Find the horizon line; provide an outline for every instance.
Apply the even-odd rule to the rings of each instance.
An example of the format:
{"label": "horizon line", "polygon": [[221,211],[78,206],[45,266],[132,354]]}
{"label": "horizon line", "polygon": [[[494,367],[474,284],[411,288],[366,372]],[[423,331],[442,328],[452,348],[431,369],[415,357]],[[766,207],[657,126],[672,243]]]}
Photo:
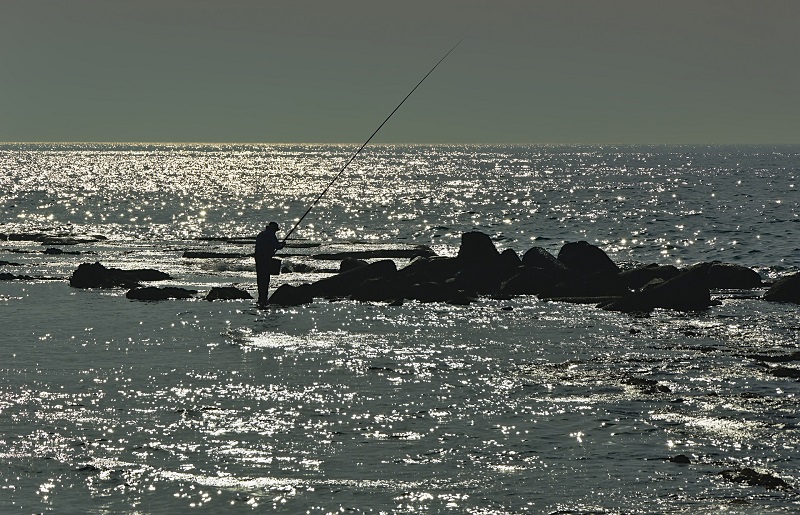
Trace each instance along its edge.
{"label": "horizon line", "polygon": [[[755,146],[781,146],[800,145],[800,142],[378,142],[369,144],[368,146],[435,146],[439,145],[460,146],[489,146],[493,145],[512,146],[664,146],[734,146],[738,145]],[[343,146],[360,145],[360,142],[265,142],[243,141],[0,141],[0,145],[35,145],[50,144],[67,145],[84,144],[107,145],[248,145],[323,145]]]}

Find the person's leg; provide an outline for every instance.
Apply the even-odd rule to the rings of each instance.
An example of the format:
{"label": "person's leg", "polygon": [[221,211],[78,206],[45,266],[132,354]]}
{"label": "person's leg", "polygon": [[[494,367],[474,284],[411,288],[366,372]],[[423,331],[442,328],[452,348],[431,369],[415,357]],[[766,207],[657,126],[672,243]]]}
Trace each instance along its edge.
{"label": "person's leg", "polygon": [[268,302],[269,289],[270,279],[271,279],[270,274],[267,273],[266,266],[258,266],[257,269],[258,300],[258,304],[267,304]]}

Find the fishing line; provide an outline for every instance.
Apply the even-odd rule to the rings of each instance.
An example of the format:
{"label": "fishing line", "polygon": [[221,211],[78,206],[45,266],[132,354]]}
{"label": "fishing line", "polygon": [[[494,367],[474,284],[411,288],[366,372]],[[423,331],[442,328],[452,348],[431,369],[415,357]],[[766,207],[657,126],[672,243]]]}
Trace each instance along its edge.
{"label": "fishing line", "polygon": [[358,149],[348,160],[312,203],[305,212],[286,235],[283,240],[284,243],[314,207],[321,199],[352,162],[380,130],[414,92],[424,81],[447,57],[463,40],[461,40],[448,51],[428,72],[394,109],[363,144]]}

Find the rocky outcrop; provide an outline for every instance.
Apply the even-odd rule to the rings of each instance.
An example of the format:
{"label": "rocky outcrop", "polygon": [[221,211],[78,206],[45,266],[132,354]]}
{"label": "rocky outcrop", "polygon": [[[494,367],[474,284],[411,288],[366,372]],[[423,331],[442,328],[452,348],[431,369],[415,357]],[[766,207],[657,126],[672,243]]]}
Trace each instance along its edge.
{"label": "rocky outcrop", "polygon": [[800,304],[800,272],[780,279],[771,286],[764,296],[764,300],[775,302],[783,302]]}
{"label": "rocky outcrop", "polygon": [[598,304],[606,309],[631,313],[648,312],[656,308],[690,311],[706,310],[712,303],[710,293],[711,288],[751,288],[761,285],[761,277],[749,268],[722,263],[705,263],[681,270],[671,265],[653,265],[622,271],[601,248],[584,241],[564,244],[556,257],[540,247],[532,247],[520,258],[511,248],[499,253],[489,235],[478,232],[467,232],[462,235],[461,244],[456,257],[420,255],[399,271],[391,259],[369,263],[356,257],[364,254],[348,253],[342,261],[339,273],[313,283],[296,287],[282,286],[269,301],[274,304],[295,305],[310,302],[316,297],[347,298],[362,301],[401,303],[403,299],[431,302],[468,303],[477,295],[537,295],[544,299]]}
{"label": "rocky outcrop", "polygon": [[126,297],[133,300],[154,301],[172,299],[187,299],[192,297],[198,292],[195,290],[190,290],[182,288],[170,287],[159,288],[157,287],[140,287],[131,289],[126,293]]}
{"label": "rocky outcrop", "polygon": [[78,288],[112,288],[116,287],[131,288],[141,287],[140,281],[158,281],[171,279],[170,275],[154,269],[142,269],[124,270],[116,268],[107,268],[97,261],[95,264],[83,263],[75,270],[70,278],[70,286]]}
{"label": "rocky outcrop", "polygon": [[206,296],[205,300],[209,301],[220,300],[229,300],[252,299],[252,295],[246,291],[232,286],[230,287],[213,287]]}

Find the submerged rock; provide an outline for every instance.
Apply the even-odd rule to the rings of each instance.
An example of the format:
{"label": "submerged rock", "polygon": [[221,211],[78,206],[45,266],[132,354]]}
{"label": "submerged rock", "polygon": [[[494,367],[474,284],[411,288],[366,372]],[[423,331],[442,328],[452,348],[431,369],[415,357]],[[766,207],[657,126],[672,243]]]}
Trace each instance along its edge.
{"label": "submerged rock", "polygon": [[142,287],[130,289],[126,294],[126,298],[134,300],[140,300],[151,301],[173,299],[187,299],[192,297],[198,291],[174,287],[166,287],[162,288],[154,287]]}
{"label": "submerged rock", "polygon": [[766,473],[761,473],[751,468],[745,468],[741,470],[725,470],[719,473],[722,477],[735,483],[744,483],[751,486],[761,486],[770,489],[792,489],[782,478]]}
{"label": "submerged rock", "polygon": [[251,299],[253,298],[249,292],[235,287],[213,287],[206,296],[205,300],[209,301],[220,300],[228,300]]}

